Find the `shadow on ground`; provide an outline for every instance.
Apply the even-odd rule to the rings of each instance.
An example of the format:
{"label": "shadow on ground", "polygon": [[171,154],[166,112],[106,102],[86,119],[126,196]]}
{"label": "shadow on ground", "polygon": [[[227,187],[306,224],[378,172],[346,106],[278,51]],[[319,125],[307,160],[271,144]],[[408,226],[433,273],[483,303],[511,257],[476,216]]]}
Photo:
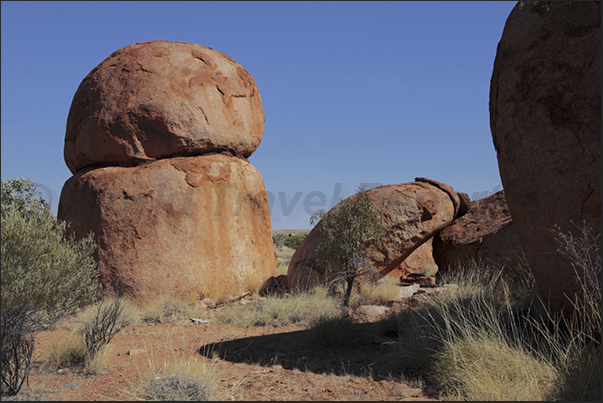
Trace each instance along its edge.
{"label": "shadow on ground", "polygon": [[393,340],[383,335],[383,327],[376,323],[354,323],[348,334],[342,342],[331,346],[322,346],[312,341],[312,329],[249,337],[202,345],[198,351],[202,355],[211,359],[217,355],[222,360],[238,363],[255,364],[263,366],[279,365],[288,370],[296,369],[301,371],[328,374],[370,377],[377,381],[397,376],[393,363],[393,358],[391,352],[391,344]]}

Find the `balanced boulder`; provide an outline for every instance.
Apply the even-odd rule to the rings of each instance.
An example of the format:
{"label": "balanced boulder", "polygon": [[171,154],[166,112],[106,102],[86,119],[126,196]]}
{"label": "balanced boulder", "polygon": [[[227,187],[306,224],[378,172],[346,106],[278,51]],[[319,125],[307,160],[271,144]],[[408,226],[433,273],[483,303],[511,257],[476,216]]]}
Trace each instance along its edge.
{"label": "balanced boulder", "polygon": [[505,201],[504,191],[499,191],[493,195],[471,202],[465,215],[456,219],[434,237],[433,246],[433,257],[437,265],[442,272],[453,270],[471,260],[497,267],[505,266],[513,268],[522,262],[523,254],[520,242],[514,227],[510,212]]}
{"label": "balanced boulder", "polygon": [[75,93],[68,116],[64,150],[65,161],[72,174],[88,166],[131,166],[142,162],[161,158],[201,154],[215,150],[228,150],[238,156],[249,157],[259,145],[263,134],[264,116],[258,89],[253,79],[245,69],[225,54],[200,45],[181,42],[153,41],[129,45],[111,54],[86,76]]}
{"label": "balanced boulder", "polygon": [[601,230],[601,1],[565,2],[535,2],[518,2],[508,17],[498,47],[493,69],[490,91],[490,125],[506,200],[520,241],[540,292],[553,311],[571,312],[573,307],[571,300],[581,293],[575,270],[570,261],[556,251],[560,246],[556,239],[556,232],[575,232],[578,226],[587,225],[596,236]]}
{"label": "balanced boulder", "polygon": [[98,264],[101,281],[107,291],[124,295],[141,304],[165,294],[186,297],[220,299],[259,287],[276,270],[266,189],[260,174],[246,159],[258,146],[262,138],[264,118],[258,90],[249,73],[228,56],[199,45],[177,42],[155,41],[130,45],[115,52],[87,75],[76,92],[69,114],[65,139],[65,161],[74,175],[63,185],[57,217],[70,223],[69,231],[80,239],[92,231],[98,246],[94,256]]}
{"label": "balanced boulder", "polygon": [[[458,212],[460,204],[458,196],[450,186],[425,178],[416,178],[414,182],[382,186],[366,191],[375,212],[381,219],[385,233],[379,247],[367,250],[367,257],[371,270],[383,276],[395,269],[416,249],[453,220]],[[321,242],[320,222],[312,230],[293,255],[288,268],[287,279],[289,289],[309,289],[325,282],[325,269],[313,255]],[[341,272],[344,268],[334,268],[332,275]],[[340,202],[345,203],[351,198],[347,198]],[[338,208],[338,203],[329,213]]]}

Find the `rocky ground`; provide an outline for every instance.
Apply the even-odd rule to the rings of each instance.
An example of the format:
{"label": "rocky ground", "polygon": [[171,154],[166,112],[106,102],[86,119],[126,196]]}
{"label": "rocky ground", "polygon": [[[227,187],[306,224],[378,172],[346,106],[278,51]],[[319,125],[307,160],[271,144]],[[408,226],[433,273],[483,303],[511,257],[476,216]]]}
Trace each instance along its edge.
{"label": "rocky ground", "polygon": [[[310,348],[304,342],[306,329],[298,326],[246,328],[218,323],[212,319],[216,312],[210,313],[209,324],[197,323],[187,320],[171,324],[140,324],[132,326],[117,334],[111,342],[106,367],[99,375],[89,376],[66,369],[50,372],[43,368],[43,356],[52,340],[67,336],[65,328],[41,333],[37,337],[32,369],[28,386],[24,386],[20,394],[9,400],[126,400],[137,378],[153,365],[160,366],[167,360],[193,358],[207,364],[218,376],[221,390],[226,391],[227,399],[243,400],[438,400],[433,396],[426,395],[416,382],[387,370],[391,340],[378,333],[375,322],[379,317],[362,317],[354,333],[363,335],[360,342],[346,348]],[[419,293],[395,304],[388,309],[402,309],[419,304],[429,293]],[[225,305],[216,309],[228,309]]]}

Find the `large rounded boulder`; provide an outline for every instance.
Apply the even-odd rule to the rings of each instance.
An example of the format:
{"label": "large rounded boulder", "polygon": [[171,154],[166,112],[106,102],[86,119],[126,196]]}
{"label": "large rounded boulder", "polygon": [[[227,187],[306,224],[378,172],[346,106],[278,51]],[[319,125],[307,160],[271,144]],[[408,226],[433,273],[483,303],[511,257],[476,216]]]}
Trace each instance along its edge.
{"label": "large rounded boulder", "polygon": [[596,234],[601,234],[601,204],[601,3],[594,1],[578,2],[518,2],[508,17],[498,47],[493,69],[490,92],[490,124],[502,182],[508,206],[523,249],[539,290],[554,312],[571,312],[573,308],[571,301],[580,291],[575,270],[570,261],[557,252],[559,245],[556,239],[556,232],[572,232],[584,224]]}
{"label": "large rounded boulder", "polygon": [[215,150],[226,150],[236,155],[249,157],[259,145],[263,134],[264,116],[258,89],[253,79],[245,69],[225,54],[200,45],[181,42],[154,41],[132,44],[118,50],[105,59],[86,76],[75,93],[68,117],[64,148],[64,158],[69,169],[74,173],[88,166],[132,166],[145,161],[169,157],[198,155]]}
{"label": "large rounded boulder", "polygon": [[[382,186],[367,191],[374,211],[380,218],[385,232],[381,243],[377,249],[367,249],[367,256],[371,270],[383,276],[396,269],[418,248],[451,222],[461,209],[459,197],[450,186],[425,178],[416,178],[414,182]],[[328,277],[319,260],[314,258],[314,254],[321,241],[320,222],[312,230],[297,249],[291,258],[287,274],[288,288],[292,290],[297,289],[310,289],[325,282]],[[327,215],[349,200],[353,195],[335,206]],[[333,275],[343,270],[343,268],[333,268]]]}

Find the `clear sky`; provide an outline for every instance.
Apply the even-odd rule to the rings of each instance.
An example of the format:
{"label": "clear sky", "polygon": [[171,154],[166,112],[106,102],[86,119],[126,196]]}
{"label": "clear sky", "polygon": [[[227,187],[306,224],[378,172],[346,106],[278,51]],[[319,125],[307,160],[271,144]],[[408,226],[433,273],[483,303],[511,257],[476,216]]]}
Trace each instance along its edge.
{"label": "clear sky", "polygon": [[61,188],[71,174],[64,162],[63,151],[66,121],[73,96],[83,78],[99,63],[117,49],[133,43],[154,40],[184,41],[208,46],[233,58],[250,73],[258,85],[265,115],[265,127],[263,141],[249,160],[260,172],[269,193],[273,229],[310,228],[310,214],[354,193],[359,184],[381,185],[410,182],[417,176],[432,178],[469,194],[472,200],[500,190],[501,183],[489,125],[489,87],[496,50],[506,20],[516,1],[433,1],[239,2],[171,1],[45,2],[1,1],[1,180],[24,176],[36,182],[56,215]]}

